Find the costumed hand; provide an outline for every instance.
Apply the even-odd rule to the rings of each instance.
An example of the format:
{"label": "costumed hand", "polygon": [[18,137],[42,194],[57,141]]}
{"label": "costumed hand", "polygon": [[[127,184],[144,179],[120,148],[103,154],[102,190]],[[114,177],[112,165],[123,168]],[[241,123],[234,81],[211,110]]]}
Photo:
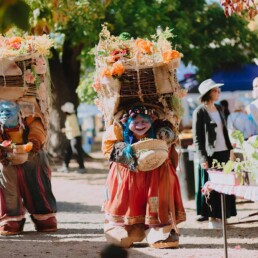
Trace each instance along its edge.
{"label": "costumed hand", "polygon": [[206,162],[204,162],[200,164],[202,169],[208,170],[207,169],[209,168],[207,160]]}
{"label": "costumed hand", "polygon": [[157,139],[160,139],[166,141],[168,146],[171,146],[171,144],[175,143],[177,139],[177,136],[171,128],[167,127],[162,127],[159,129],[158,130],[156,134]]}
{"label": "costumed hand", "polygon": [[130,144],[126,144],[125,142],[116,142],[114,145],[113,149],[110,156],[110,161],[114,161],[115,162],[120,163],[126,166],[132,171],[136,172],[137,170],[137,164],[136,159],[133,154],[132,149]]}

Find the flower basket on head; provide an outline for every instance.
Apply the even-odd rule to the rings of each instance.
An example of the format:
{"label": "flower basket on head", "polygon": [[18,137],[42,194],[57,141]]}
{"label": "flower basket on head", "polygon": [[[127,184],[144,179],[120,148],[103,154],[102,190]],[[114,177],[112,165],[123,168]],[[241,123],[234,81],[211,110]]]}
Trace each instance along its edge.
{"label": "flower basket on head", "polygon": [[136,143],[132,144],[132,148],[137,158],[138,165],[137,167],[139,171],[149,171],[159,167],[160,166],[164,163],[168,156],[168,147],[166,141],[165,141],[158,139],[146,139],[148,140],[143,140]]}
{"label": "flower basket on head", "polygon": [[[180,66],[181,54],[172,47],[168,38],[173,37],[171,31],[168,27],[163,33],[152,36],[152,40],[139,38],[135,39],[129,37],[125,38],[112,36],[104,25],[100,35],[100,40],[95,52],[96,74],[95,81],[93,87],[98,94],[98,102],[101,106],[100,109],[104,114],[106,125],[112,124],[114,115],[126,106],[138,102],[162,106],[165,113],[173,112],[172,107],[168,104],[171,102],[166,100],[172,97],[182,98],[186,93],[184,89],[181,89],[176,76],[176,69]],[[104,104],[110,102],[109,106]]]}
{"label": "flower basket on head", "polygon": [[[10,38],[0,36],[0,50],[1,54],[0,61],[0,100],[16,101],[18,104],[23,103],[20,107],[23,118],[30,115],[38,116],[43,120],[43,124],[47,127],[49,119],[48,118],[48,112],[50,101],[50,84],[48,67],[48,63],[46,57],[49,53],[49,49],[53,46],[53,41],[46,35],[41,36],[12,37]],[[28,112],[28,107],[30,107],[30,112]]]}

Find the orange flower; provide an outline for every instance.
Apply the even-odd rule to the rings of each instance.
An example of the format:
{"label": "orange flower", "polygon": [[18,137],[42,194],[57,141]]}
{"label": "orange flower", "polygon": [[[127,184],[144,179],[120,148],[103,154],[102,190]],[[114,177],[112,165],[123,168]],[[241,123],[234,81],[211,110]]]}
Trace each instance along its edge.
{"label": "orange flower", "polygon": [[25,152],[30,152],[32,150],[33,144],[32,142],[28,142],[28,143],[24,145],[24,148]]}
{"label": "orange flower", "polygon": [[167,51],[162,54],[163,61],[164,63],[168,63],[173,59],[180,58],[181,56],[180,52],[179,52],[175,50],[169,50],[171,51]]}
{"label": "orange flower", "polygon": [[26,36],[25,38],[28,40],[32,40],[34,38],[31,36]]}
{"label": "orange flower", "polygon": [[20,49],[22,41],[22,38],[20,37],[13,37],[9,39],[7,43],[8,48],[9,48],[18,49],[16,50]]}
{"label": "orange flower", "polygon": [[152,49],[151,49],[153,45],[150,41],[147,41],[140,38],[139,38],[135,41],[135,45],[144,53],[150,54],[152,53]]}
{"label": "orange flower", "polygon": [[116,62],[115,64],[114,62],[111,72],[112,76],[120,76],[124,73],[125,69],[122,63],[120,62]]}
{"label": "orange flower", "polygon": [[33,146],[33,143],[31,142],[26,143],[28,144],[16,145],[13,147],[13,153],[20,154],[24,153],[28,152],[27,153],[31,151]]}
{"label": "orange flower", "polygon": [[111,76],[111,74],[110,70],[106,67],[101,71],[101,77],[106,77],[104,76],[109,77]]}

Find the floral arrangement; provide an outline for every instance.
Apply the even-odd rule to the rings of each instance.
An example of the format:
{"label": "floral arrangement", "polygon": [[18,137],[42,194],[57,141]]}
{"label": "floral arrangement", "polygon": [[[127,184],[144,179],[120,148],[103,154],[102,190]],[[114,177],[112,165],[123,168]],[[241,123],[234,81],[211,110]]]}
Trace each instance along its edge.
{"label": "floral arrangement", "polygon": [[20,36],[6,37],[0,35],[0,98],[5,99],[19,101],[24,103],[21,107],[21,113],[23,117],[36,114],[41,117],[46,128],[49,122],[48,118],[49,112],[48,110],[51,103],[51,92],[48,62],[46,58],[50,53],[50,49],[53,45],[54,41],[47,35],[37,36],[30,36],[18,37]]}
{"label": "floral arrangement", "polygon": [[18,145],[14,144],[16,143],[12,143],[12,141],[8,140],[4,140],[4,141],[0,143],[0,147],[2,150],[6,150],[8,151],[12,150],[12,152],[17,153],[22,153],[27,152],[27,153],[31,151],[33,146],[33,143],[31,142],[26,143],[28,144]]}
{"label": "floral arrangement", "polygon": [[93,88],[99,96],[94,100],[96,105],[104,115],[106,125],[112,124],[118,111],[123,110],[123,104],[119,99],[124,98],[131,99],[135,102],[147,103],[161,107],[163,119],[168,120],[176,127],[179,125],[180,116],[182,115],[181,103],[178,99],[182,98],[186,95],[187,90],[181,88],[176,77],[176,69],[179,67],[182,54],[173,48],[169,39],[174,37],[172,30],[167,27],[165,30],[154,35],[149,38],[132,38],[129,33],[123,33],[118,36],[112,36],[104,24],[99,35],[99,42],[95,49],[95,63],[96,67]]}
{"label": "floral arrangement", "polygon": [[240,150],[242,150],[243,155],[243,159],[237,158],[234,160],[230,160],[226,163],[220,163],[216,160],[213,160],[211,169],[214,169],[223,170],[224,173],[228,174],[234,171],[236,177],[240,179],[240,184],[244,184],[244,179],[249,178],[246,173],[250,173],[251,178],[254,180],[258,179],[258,136],[254,136],[253,140],[244,141],[244,137],[243,133],[237,130],[232,133],[232,137],[238,141],[239,142]]}
{"label": "floral arrangement", "polygon": [[41,36],[33,36],[17,37],[13,37],[9,38],[2,36],[0,36],[0,58],[4,58],[11,59],[11,58],[18,59],[22,59],[23,56],[32,55],[30,56],[37,55],[41,56],[39,55],[45,56],[49,55],[49,49],[53,46],[53,42],[54,43],[52,39],[50,39],[48,35],[45,35]]}
{"label": "floral arrangement", "polygon": [[[123,33],[118,37],[111,35],[106,26],[104,24],[100,36],[100,40],[95,52],[96,60],[96,66],[101,77],[120,76],[123,74],[126,68],[132,68],[144,66],[144,67],[149,66],[150,67],[157,66],[161,64],[167,64],[173,60],[180,59],[181,55],[178,51],[172,48],[169,38],[173,38],[172,30],[167,27],[164,31],[156,35],[151,36],[152,40],[139,38],[135,39],[130,37],[129,33]],[[98,83],[96,83],[94,89],[99,90]]]}

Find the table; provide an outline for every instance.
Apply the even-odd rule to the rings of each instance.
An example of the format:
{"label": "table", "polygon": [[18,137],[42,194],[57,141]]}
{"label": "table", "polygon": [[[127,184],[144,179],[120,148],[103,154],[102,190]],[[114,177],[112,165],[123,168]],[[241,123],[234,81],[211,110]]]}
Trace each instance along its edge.
{"label": "table", "polygon": [[223,232],[224,248],[224,258],[228,258],[227,246],[227,242],[226,221],[226,209],[225,194],[235,195],[235,196],[248,200],[254,201],[258,201],[258,186],[251,186],[243,185],[235,186],[216,183],[209,181],[207,182],[206,182],[202,189],[203,194],[208,194],[211,190],[215,190],[221,194],[222,217],[222,228]]}

